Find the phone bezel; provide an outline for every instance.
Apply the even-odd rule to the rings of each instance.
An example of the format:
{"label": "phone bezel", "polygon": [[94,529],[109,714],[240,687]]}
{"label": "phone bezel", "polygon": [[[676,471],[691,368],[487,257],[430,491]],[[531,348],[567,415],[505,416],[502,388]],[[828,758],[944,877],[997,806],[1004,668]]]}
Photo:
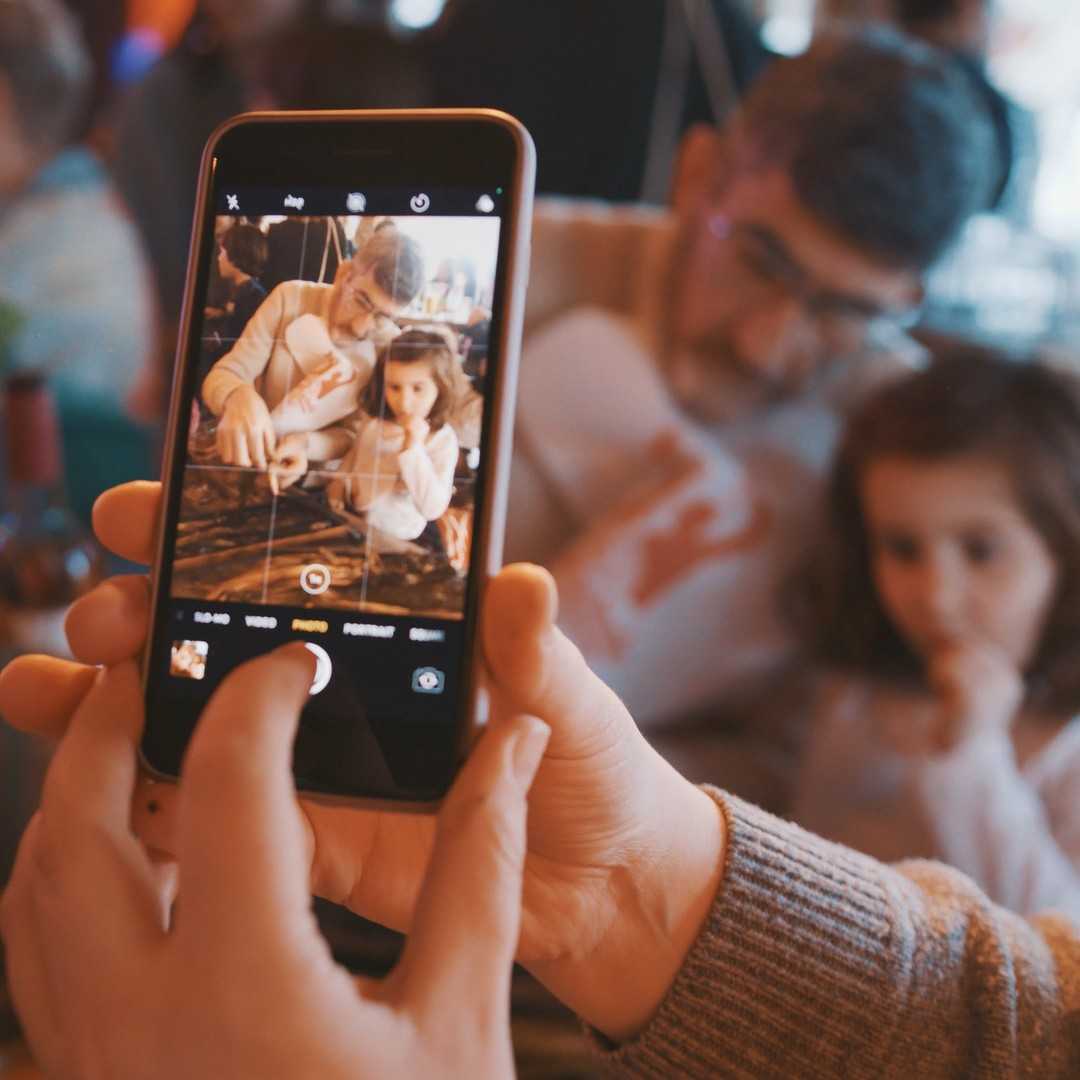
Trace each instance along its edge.
{"label": "phone bezel", "polygon": [[[158,531],[152,589],[151,624],[143,662],[143,692],[148,701],[154,669],[151,658],[168,602],[168,574],[161,574],[178,513],[178,483],[186,447],[187,408],[197,353],[190,334],[199,324],[196,303],[210,269],[203,265],[217,210],[211,197],[222,156],[230,153],[228,182],[237,186],[339,186],[361,156],[367,168],[378,169],[376,184],[390,186],[415,180],[419,160],[431,160],[431,187],[467,187],[491,182],[493,168],[488,159],[493,152],[510,152],[504,205],[492,340],[499,367],[490,399],[485,401],[485,465],[482,471],[483,490],[473,531],[474,550],[468,584],[456,757],[458,767],[485,718],[485,698],[475,653],[479,616],[486,581],[501,565],[519,348],[530,254],[529,247],[536,152],[527,130],[510,115],[490,109],[423,109],[272,112],[246,113],[224,122],[211,136],[204,151],[199,176],[162,465],[162,525]],[[440,805],[441,797],[420,801],[299,789],[304,797],[322,802],[428,812]],[[337,128],[351,124],[365,127],[364,146],[331,137]],[[151,763],[140,742],[141,765],[154,777],[169,782],[178,778]],[[274,135],[282,124],[289,128],[287,143]],[[303,174],[298,177],[290,161],[302,163]],[[457,162],[452,169],[436,170],[448,160]]]}

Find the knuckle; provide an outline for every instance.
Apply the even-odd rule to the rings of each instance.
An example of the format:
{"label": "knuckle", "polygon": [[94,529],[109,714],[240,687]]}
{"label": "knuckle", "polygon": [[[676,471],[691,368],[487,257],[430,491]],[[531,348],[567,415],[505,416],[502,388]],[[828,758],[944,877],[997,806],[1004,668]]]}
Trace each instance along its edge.
{"label": "knuckle", "polygon": [[73,626],[78,626],[81,618],[88,608],[92,608],[104,594],[103,590],[108,583],[107,581],[100,583],[88,592],[76,599],[69,609],[65,617],[65,628],[69,633]]}
{"label": "knuckle", "polygon": [[61,751],[56,754],[50,764],[45,776],[42,789],[42,806],[56,807],[56,816],[66,817],[78,809],[71,792],[77,785],[80,778],[79,771],[79,764],[70,753],[64,753],[65,744],[61,742]]}
{"label": "knuckle", "polygon": [[495,788],[465,793],[448,806],[448,813],[442,827],[445,832],[458,836],[467,836],[500,869],[515,871],[523,864],[525,851],[525,838],[523,825],[512,812],[507,800]]}
{"label": "knuckle", "polygon": [[35,835],[31,840],[32,863],[39,878],[47,884],[57,885],[68,871],[75,867],[75,878],[88,867],[111,859],[115,855],[117,837],[107,824],[85,814],[84,809],[72,798],[64,798],[55,802],[39,814]]}

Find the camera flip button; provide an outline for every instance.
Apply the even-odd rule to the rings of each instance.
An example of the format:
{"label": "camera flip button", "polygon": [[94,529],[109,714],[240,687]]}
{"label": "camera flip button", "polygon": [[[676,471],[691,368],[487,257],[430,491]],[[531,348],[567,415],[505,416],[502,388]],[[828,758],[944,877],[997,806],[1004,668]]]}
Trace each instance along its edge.
{"label": "camera flip button", "polygon": [[414,670],[412,677],[412,688],[414,692],[425,694],[442,694],[445,687],[445,676],[443,672],[433,667],[422,667]]}

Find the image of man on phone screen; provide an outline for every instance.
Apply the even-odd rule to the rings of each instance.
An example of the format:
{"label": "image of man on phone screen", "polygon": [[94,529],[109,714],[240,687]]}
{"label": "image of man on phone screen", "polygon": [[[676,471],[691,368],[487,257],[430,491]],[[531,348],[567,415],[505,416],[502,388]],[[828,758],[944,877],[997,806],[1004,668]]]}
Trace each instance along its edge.
{"label": "image of man on phone screen", "polygon": [[[424,283],[423,259],[416,241],[388,227],[376,233],[349,261],[341,264],[332,285],[299,280],[282,282],[269,294],[233,346],[213,367],[202,385],[205,406],[218,418],[217,449],[224,464],[265,469],[274,456],[279,436],[295,431],[316,431],[351,413],[374,367],[376,346],[397,334],[394,318],[414,299]],[[302,400],[285,401],[290,393],[309,377],[322,378],[336,394],[324,393],[320,409],[304,409]],[[271,415],[281,405],[279,416]]]}

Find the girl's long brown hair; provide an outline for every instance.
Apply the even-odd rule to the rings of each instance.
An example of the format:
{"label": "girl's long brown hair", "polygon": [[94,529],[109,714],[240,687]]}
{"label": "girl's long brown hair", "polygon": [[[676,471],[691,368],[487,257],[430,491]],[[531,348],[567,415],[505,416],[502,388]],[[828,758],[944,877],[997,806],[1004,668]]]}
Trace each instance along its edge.
{"label": "girl's long brown hair", "polygon": [[434,380],[438,389],[437,399],[427,419],[432,431],[440,429],[449,419],[464,398],[468,384],[448,335],[438,330],[411,329],[405,331],[379,350],[372,376],[362,396],[361,406],[368,415],[377,418],[385,417],[386,409],[384,395],[386,363],[390,361],[402,363],[430,362]]}
{"label": "girl's long brown hair", "polygon": [[828,485],[821,542],[789,593],[789,614],[816,658],[835,666],[901,680],[921,678],[923,666],[886,615],[879,601],[872,573],[872,554],[861,505],[860,482],[869,463],[887,456],[929,461],[973,456],[997,462],[1009,476],[1019,504],[1058,562],[1059,584],[1028,677],[1030,699],[1048,709],[1080,710],[1080,383],[1075,376],[1035,361],[1015,361],[990,351],[964,347],[940,352],[926,370],[889,385],[869,399],[851,420],[834,461]]}

